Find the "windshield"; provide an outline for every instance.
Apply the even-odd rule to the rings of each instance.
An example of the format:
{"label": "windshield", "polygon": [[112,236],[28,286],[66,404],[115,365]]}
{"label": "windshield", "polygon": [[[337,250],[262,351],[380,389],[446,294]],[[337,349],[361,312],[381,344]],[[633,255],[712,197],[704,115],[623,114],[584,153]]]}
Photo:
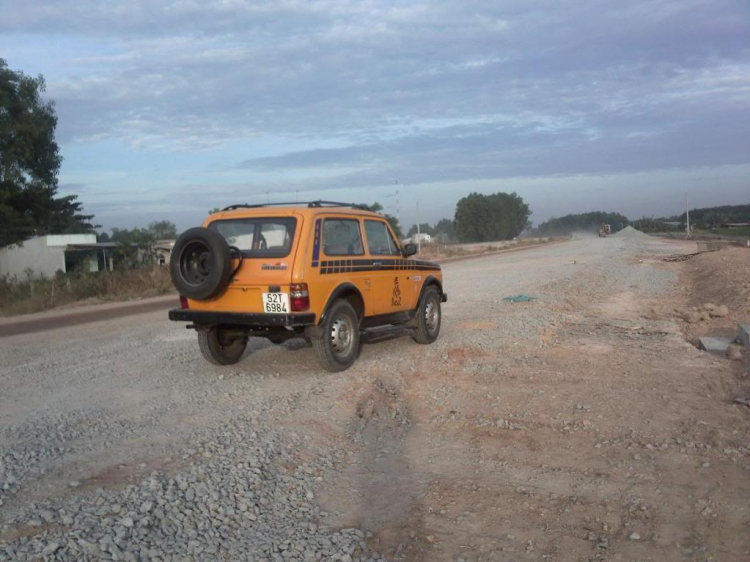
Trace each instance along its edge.
{"label": "windshield", "polygon": [[286,257],[290,252],[296,226],[296,218],[262,218],[224,219],[211,222],[208,227],[222,234],[230,245],[239,249],[244,257]]}

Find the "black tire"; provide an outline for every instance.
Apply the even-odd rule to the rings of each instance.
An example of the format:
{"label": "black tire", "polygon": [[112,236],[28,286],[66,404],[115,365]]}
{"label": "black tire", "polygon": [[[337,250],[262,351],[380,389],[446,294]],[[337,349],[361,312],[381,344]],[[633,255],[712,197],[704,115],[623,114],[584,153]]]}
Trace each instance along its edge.
{"label": "black tire", "polygon": [[178,238],[171,253],[170,262],[170,273],[174,284],[180,294],[195,300],[207,300],[217,296],[223,292],[229,284],[232,271],[230,248],[225,238],[218,232],[202,227],[190,228]]}
{"label": "black tire", "polygon": [[360,339],[360,330],[358,316],[355,310],[349,302],[344,300],[336,300],[326,314],[322,326],[323,336],[311,339],[320,366],[329,372],[338,372],[348,369],[355,361],[359,353]]}
{"label": "black tire", "polygon": [[200,351],[206,360],[212,364],[222,366],[236,364],[241,358],[246,350],[247,342],[247,338],[241,338],[229,339],[225,337],[221,328],[217,327],[198,331],[198,339]]}
{"label": "black tire", "polygon": [[441,296],[439,290],[433,285],[426,288],[420,301],[417,312],[416,325],[411,337],[416,342],[420,344],[431,344],[438,338],[441,325]]}

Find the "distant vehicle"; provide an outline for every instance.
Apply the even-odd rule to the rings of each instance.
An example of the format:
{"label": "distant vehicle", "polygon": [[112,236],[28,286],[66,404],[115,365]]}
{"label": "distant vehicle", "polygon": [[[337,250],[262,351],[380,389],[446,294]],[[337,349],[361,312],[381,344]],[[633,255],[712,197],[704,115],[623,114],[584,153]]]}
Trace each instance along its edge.
{"label": "distant vehicle", "polygon": [[605,237],[611,234],[611,226],[610,224],[602,223],[599,230],[599,237]]}
{"label": "distant vehicle", "polygon": [[441,303],[447,301],[440,265],[427,261],[409,258],[418,251],[413,244],[399,245],[385,218],[360,206],[320,201],[307,204],[283,205],[235,205],[210,215],[201,227],[189,229],[178,238],[171,253],[170,268],[172,279],[180,295],[181,308],[169,311],[169,320],[190,322],[189,327],[197,331],[200,350],[208,361],[219,366],[237,363],[244,353],[249,337],[263,337],[277,344],[294,337],[302,337],[311,342],[321,366],[330,371],[340,371],[352,366],[359,352],[360,336],[377,327],[394,325],[410,335],[417,343],[430,344],[437,339],[441,325]]}

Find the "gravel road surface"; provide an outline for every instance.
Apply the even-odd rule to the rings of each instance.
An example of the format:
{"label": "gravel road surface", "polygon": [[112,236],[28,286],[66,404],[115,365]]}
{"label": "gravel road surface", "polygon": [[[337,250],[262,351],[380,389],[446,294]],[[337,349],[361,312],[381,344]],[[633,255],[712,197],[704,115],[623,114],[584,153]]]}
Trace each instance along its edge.
{"label": "gravel road surface", "polygon": [[[681,331],[682,264],[664,264],[658,256],[694,250],[694,245],[627,236],[579,241],[444,265],[449,302],[444,305],[443,333],[435,345],[419,346],[406,337],[367,345],[352,370],[335,374],[322,372],[302,340],[275,346],[263,340],[252,342],[241,364],[214,368],[200,357],[194,332],[169,321],[161,311],[0,339],[0,560],[46,560],[459,561],[579,560],[726,561],[750,560],[750,445],[747,410],[727,400],[736,376],[728,361],[702,353],[686,342]],[[538,298],[531,303],[507,304],[501,298],[521,292]]]}

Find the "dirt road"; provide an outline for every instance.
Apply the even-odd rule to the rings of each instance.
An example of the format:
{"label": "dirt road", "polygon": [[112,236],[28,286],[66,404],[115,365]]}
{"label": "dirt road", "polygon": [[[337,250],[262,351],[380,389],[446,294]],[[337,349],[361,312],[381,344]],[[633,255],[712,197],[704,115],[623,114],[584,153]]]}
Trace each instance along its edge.
{"label": "dirt road", "polygon": [[[678,318],[686,297],[682,264],[666,264],[657,257],[695,248],[658,239],[582,239],[555,246],[444,265],[449,301],[444,307],[443,333],[436,344],[418,347],[408,337],[366,346],[352,370],[337,374],[322,373],[315,365],[311,349],[296,341],[279,347],[259,340],[240,365],[216,368],[201,360],[193,333],[167,321],[163,311],[0,340],[0,559],[118,560],[355,560],[468,561],[570,560],[735,561],[750,560],[750,438],[748,411],[728,400],[739,384],[732,364],[699,351],[685,341]],[[501,297],[522,292],[538,298],[529,304],[506,304]]]}

